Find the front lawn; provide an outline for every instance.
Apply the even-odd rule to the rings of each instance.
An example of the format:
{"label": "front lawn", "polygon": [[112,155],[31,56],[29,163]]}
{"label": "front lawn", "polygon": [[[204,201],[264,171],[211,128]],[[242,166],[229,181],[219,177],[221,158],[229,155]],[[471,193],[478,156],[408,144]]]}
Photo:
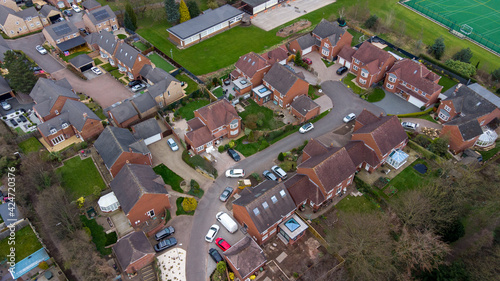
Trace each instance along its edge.
{"label": "front lawn", "polygon": [[186,93],[186,95],[188,95],[197,90],[198,90],[198,84],[189,77],[188,75],[184,74],[179,74],[175,76],[175,78],[182,82],[183,82],[187,83],[188,86],[184,89]]}
{"label": "front lawn", "polygon": [[107,118],[103,112],[103,111],[102,107],[97,104],[98,103],[92,102],[88,102],[90,103],[86,103],[86,106],[92,110],[101,120],[105,120]]}
{"label": "front lawn", "polygon": [[[7,259],[7,255],[10,254],[10,248],[15,247],[15,261],[16,263],[20,261],[42,248],[42,246],[32,229],[29,225],[15,232],[15,240],[10,240],[6,238],[0,241],[0,259],[2,260]],[[15,246],[11,245],[9,245],[9,241],[15,241]]]}
{"label": "front lawn", "polygon": [[110,255],[112,252],[111,248],[107,248],[105,247],[117,243],[117,236],[116,232],[112,232],[108,234],[106,234],[103,227],[97,223],[95,219],[90,220],[84,215],[80,215],[80,219],[84,227],[89,228],[91,233],[92,238],[92,242],[96,245],[97,250],[101,253],[102,256]]}
{"label": "front lawn", "polygon": [[119,68],[114,66],[113,66],[109,63],[107,63],[103,65],[100,67],[106,71],[106,72],[110,72],[114,70],[116,70]]}
{"label": "front lawn", "polygon": [[194,116],[194,111],[200,108],[209,104],[211,102],[207,99],[198,99],[198,100],[191,102],[187,103],[186,105],[179,108],[178,110],[182,118],[187,119],[185,120],[190,120],[195,117]]}
{"label": "front lawn", "polygon": [[270,109],[266,107],[258,105],[254,100],[248,99],[250,105],[246,106],[244,111],[239,113],[240,117],[242,118],[242,122],[245,124],[248,119],[252,119],[259,115],[259,113],[264,116],[257,119],[262,120],[262,125],[257,128],[260,130],[272,130],[281,127],[285,125],[283,122],[279,121],[274,118],[274,112]]}
{"label": "front lawn", "polygon": [[352,89],[354,93],[360,95],[367,92],[355,84],[352,80],[356,78],[355,74],[349,73],[342,79],[342,81],[348,88]]}
{"label": "front lawn", "polygon": [[381,101],[385,96],[385,93],[383,89],[379,88],[375,88],[373,92],[367,96],[367,101],[372,103],[375,102]]}
{"label": "front lawn", "polygon": [[57,172],[60,173],[62,180],[62,186],[71,192],[74,199],[84,196],[88,196],[94,193],[96,188],[100,191],[104,190],[106,186],[102,178],[90,157],[83,160],[78,156],[76,156],[64,162],[63,166],[57,169]]}
{"label": "front lawn", "polygon": [[447,90],[451,88],[457,84],[458,82],[455,81],[445,76],[441,76],[441,77],[438,83],[439,85],[443,86],[443,88],[441,92],[443,93]]}
{"label": "front lawn", "polygon": [[424,114],[426,115],[415,116],[415,118],[417,118],[427,120],[429,121],[437,124],[438,122],[429,114]]}
{"label": "front lawn", "polygon": [[34,137],[33,137],[26,139],[26,140],[19,143],[19,146],[21,150],[24,154],[29,154],[29,153],[38,151],[42,148],[43,148],[42,144]]}
{"label": "front lawn", "polygon": [[[175,69],[177,69],[176,68],[159,55],[155,53],[153,53],[148,56],[148,57],[155,65],[155,66],[164,70],[167,72],[169,72]],[[141,43],[141,44],[143,43],[139,42],[137,43]]]}
{"label": "front lawn", "polygon": [[73,58],[77,56],[83,54],[87,54],[91,52],[88,51],[79,51],[81,52],[76,52],[71,54],[67,56],[66,56],[62,53],[61,52],[60,56],[65,62],[67,62]]}
{"label": "front lawn", "polygon": [[343,212],[350,213],[370,213],[374,211],[378,210],[377,206],[371,201],[364,196],[356,196],[348,195],[335,205],[335,208]]}
{"label": "front lawn", "polygon": [[171,170],[166,166],[163,164],[161,164],[153,168],[156,174],[160,175],[165,183],[171,186],[173,190],[178,192],[183,193],[183,191],[180,186],[180,184],[184,179]]}
{"label": "front lawn", "polygon": [[95,58],[94,60],[93,58],[94,63],[96,66],[102,64],[103,63],[99,58]]}
{"label": "front lawn", "polygon": [[113,77],[115,77],[117,79],[119,79],[125,75],[124,73],[120,73],[118,69],[115,69],[109,72]]}

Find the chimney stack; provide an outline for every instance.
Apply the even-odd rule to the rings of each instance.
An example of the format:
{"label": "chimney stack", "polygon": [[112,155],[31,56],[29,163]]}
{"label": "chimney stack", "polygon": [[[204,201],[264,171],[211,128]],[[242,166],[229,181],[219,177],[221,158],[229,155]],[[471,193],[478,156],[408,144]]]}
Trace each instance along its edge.
{"label": "chimney stack", "polygon": [[83,114],[83,118],[85,119],[89,116],[88,115],[85,111]]}

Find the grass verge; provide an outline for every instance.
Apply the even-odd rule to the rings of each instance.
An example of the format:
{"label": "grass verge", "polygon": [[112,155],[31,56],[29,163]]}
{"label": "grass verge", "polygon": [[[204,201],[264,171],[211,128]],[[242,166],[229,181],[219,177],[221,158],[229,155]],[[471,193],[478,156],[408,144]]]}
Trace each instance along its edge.
{"label": "grass verge", "polygon": [[355,84],[352,80],[356,78],[355,74],[349,73],[342,79],[342,81],[348,88],[352,89],[354,93],[360,95],[367,92]]}
{"label": "grass verge", "polygon": [[183,209],[182,204],[183,201],[185,197],[179,197],[178,199],[177,197],[176,204],[177,208],[176,212],[176,216],[183,215],[194,215],[195,211],[187,212]]}
{"label": "grass verge", "polygon": [[381,101],[385,96],[385,93],[383,89],[379,88],[375,88],[373,92],[367,96],[367,101],[372,103],[375,102]]}
{"label": "grass verge", "polygon": [[178,192],[183,193],[183,191],[180,186],[180,184],[184,179],[171,170],[166,166],[163,164],[161,164],[153,168],[156,174],[160,175],[166,184],[167,184],[171,186],[173,190]]}

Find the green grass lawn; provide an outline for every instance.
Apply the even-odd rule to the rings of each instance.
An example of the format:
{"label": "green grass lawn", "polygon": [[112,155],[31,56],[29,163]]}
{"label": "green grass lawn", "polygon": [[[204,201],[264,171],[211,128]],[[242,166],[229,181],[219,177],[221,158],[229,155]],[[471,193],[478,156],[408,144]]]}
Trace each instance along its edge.
{"label": "green grass lawn", "polygon": [[424,114],[426,115],[415,116],[415,118],[417,118],[427,120],[429,121],[437,124],[438,122],[432,117],[428,114]]}
{"label": "green grass lawn", "polygon": [[383,89],[379,88],[375,88],[373,92],[367,97],[367,101],[372,103],[375,102],[381,101],[385,96],[385,93]]}
{"label": "green grass lawn", "polygon": [[32,152],[35,152],[43,148],[43,146],[35,137],[31,137],[26,140],[19,143],[19,146],[21,150],[24,154],[28,154]]}
{"label": "green grass lawn", "polygon": [[117,242],[117,236],[116,232],[112,232],[108,234],[106,234],[103,227],[97,223],[95,219],[90,220],[84,215],[80,216],[81,221],[84,226],[90,229],[91,234],[92,238],[92,242],[95,244],[97,249],[103,256],[110,255],[112,252],[111,248],[105,248],[106,246],[111,245]]}
{"label": "green grass lawn", "polygon": [[95,66],[102,64],[103,62],[98,58],[96,58],[92,61],[94,61],[94,65],[97,65]]}
{"label": "green grass lawn", "polygon": [[235,149],[246,157],[248,157],[258,152],[259,150],[259,142],[246,143],[242,143],[246,140],[246,137],[245,136],[240,138],[235,141],[236,144]]}
{"label": "green grass lawn", "polygon": [[500,141],[497,141],[495,145],[495,148],[491,149],[487,151],[477,151],[482,155],[483,161],[489,160],[492,157],[499,151],[500,151]]}
{"label": "green grass lawn", "polygon": [[334,62],[330,62],[324,59],[321,59],[327,68],[335,64]]}
{"label": "green grass lawn", "polygon": [[17,135],[21,136],[26,134],[20,127],[16,127],[14,130],[16,131]]}
{"label": "green grass lawn", "polygon": [[219,87],[216,88],[211,91],[214,95],[218,98],[222,97],[224,95],[223,90],[223,88],[219,86]]}
{"label": "green grass lawn", "polygon": [[335,208],[343,212],[350,213],[368,213],[379,210],[378,209],[377,207],[372,201],[368,200],[365,196],[354,196],[348,195],[347,197],[343,198],[340,202],[335,205]]}
{"label": "green grass lawn", "polygon": [[[415,161],[401,172],[387,184],[385,188],[388,188],[388,186],[393,186],[397,188],[398,192],[396,196],[402,191],[409,190],[413,189],[420,185],[428,183],[433,177],[432,171],[430,166],[424,159],[418,159]],[[426,174],[422,175],[413,168],[413,166],[420,163],[427,166],[428,170]]]}
{"label": "green grass lawn", "polygon": [[140,41],[136,41],[136,42],[131,43],[140,50],[143,51],[147,50],[148,48],[145,44]]}
{"label": "green grass lawn", "polygon": [[176,212],[176,216],[183,215],[194,215],[195,211],[189,212],[187,212],[183,209],[182,204],[183,201],[185,197],[179,197],[178,199],[177,197],[176,204],[177,208]]}
{"label": "green grass lawn", "polygon": [[82,54],[87,54],[91,52],[87,51],[79,51],[81,52],[76,52],[71,54],[67,56],[64,56],[64,54],[61,54],[60,56],[63,60],[67,62],[73,58]]}
{"label": "green grass lawn", "polygon": [[198,100],[191,102],[187,103],[186,105],[181,107],[178,109],[180,113],[181,117],[187,120],[191,120],[194,116],[194,111],[200,108],[209,104],[211,102],[207,99],[198,99]]}
{"label": "green grass lawn", "polygon": [[353,92],[359,95],[360,95],[367,92],[355,84],[352,80],[356,78],[356,77],[354,74],[350,73],[348,73],[342,80],[344,84],[348,86],[349,88],[353,90]]}
{"label": "green grass lawn", "polygon": [[447,90],[451,88],[457,84],[458,82],[455,81],[445,76],[441,76],[441,77],[438,83],[439,85],[443,86],[443,88],[441,92],[443,92],[443,93]]}
{"label": "green grass lawn", "polygon": [[66,161],[65,160],[63,166],[57,169],[62,178],[62,185],[72,193],[74,200],[82,196],[87,196],[93,194],[96,186],[101,190],[105,190],[106,186],[91,158],[87,158],[83,160],[78,157],[74,157]]}
{"label": "green grass lawn", "polygon": [[16,263],[20,261],[42,248],[42,246],[38,239],[36,235],[33,231],[29,225],[15,232],[15,246],[9,245],[9,239],[7,238],[0,241],[0,259],[2,260],[6,259],[8,254],[10,254],[10,248],[15,247],[15,261]]}
{"label": "green grass lawn", "polygon": [[125,75],[125,73],[120,73],[118,69],[115,69],[109,72],[109,73],[116,78],[119,79]]}
{"label": "green grass lawn", "polygon": [[244,124],[249,115],[256,115],[259,113],[263,113],[265,117],[263,119],[263,125],[257,129],[262,130],[272,130],[281,127],[285,125],[283,122],[279,121],[274,118],[274,112],[270,109],[266,107],[258,105],[254,100],[248,99],[250,105],[245,107],[245,110],[239,114]]}
{"label": "green grass lawn", "polygon": [[118,68],[114,66],[113,66],[109,63],[107,63],[103,65],[102,64],[101,68],[108,72],[110,72],[114,70],[117,70]]}
{"label": "green grass lawn", "polygon": [[188,95],[197,90],[198,90],[198,84],[189,77],[188,75],[184,74],[179,74],[175,76],[175,78],[182,82],[184,82],[188,84],[187,88],[185,88],[186,94],[187,95]]}
{"label": "green grass lawn", "polygon": [[153,168],[156,174],[160,175],[166,184],[171,185],[172,189],[178,192],[183,193],[183,191],[180,186],[180,184],[184,179],[171,170],[166,166],[163,164],[161,164]]}
{"label": "green grass lawn", "polygon": [[98,105],[98,104],[94,102],[89,102],[91,103],[86,103],[86,106],[90,108],[101,120],[105,120],[106,118],[105,113],[104,115],[102,107]]}
{"label": "green grass lawn", "polygon": [[[156,53],[153,53],[148,56],[148,57],[155,65],[155,66],[160,68],[166,71],[167,72],[169,72],[175,69],[177,69],[176,68]],[[137,43],[141,43],[141,44],[143,43],[139,42]]]}
{"label": "green grass lawn", "polygon": [[119,34],[116,36],[120,39],[126,39],[127,37],[127,35],[123,34]]}
{"label": "green grass lawn", "polygon": [[[354,46],[364,41],[359,41],[359,40],[363,34],[363,33],[357,31],[353,29],[348,29],[348,31],[353,37],[351,44],[351,46]],[[365,41],[367,38],[366,37],[365,35]]]}

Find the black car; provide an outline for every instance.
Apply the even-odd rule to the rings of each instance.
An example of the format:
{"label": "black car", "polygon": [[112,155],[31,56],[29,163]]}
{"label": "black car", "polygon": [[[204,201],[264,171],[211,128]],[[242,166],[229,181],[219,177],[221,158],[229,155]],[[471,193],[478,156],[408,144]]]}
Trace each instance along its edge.
{"label": "black car", "polygon": [[233,149],[228,149],[228,153],[234,161],[238,162],[241,159],[238,153]]}
{"label": "black car", "polygon": [[142,84],[142,81],[140,80],[133,80],[128,83],[128,87],[132,88],[133,87],[137,85]]}
{"label": "black car", "polygon": [[337,69],[336,73],[339,75],[341,75],[347,71],[349,69],[345,66],[340,67],[339,69]]}
{"label": "black car", "polygon": [[21,122],[27,122],[27,120],[25,116],[21,115],[20,114],[19,118]]}
{"label": "black car", "polygon": [[158,244],[157,243],[154,247],[154,248],[156,252],[159,252],[174,246],[177,244],[177,240],[173,237],[160,241]]}
{"label": "black car", "polygon": [[278,178],[271,172],[267,170],[266,169],[263,173],[264,177],[265,177],[269,180],[276,181],[278,181]]}
{"label": "black car", "polygon": [[211,248],[209,249],[209,253],[210,257],[215,261],[213,262],[219,263],[217,262],[223,261],[223,259],[219,252],[214,248]]}
{"label": "black car", "polygon": [[9,122],[13,125],[11,126],[15,126],[14,127],[18,125],[18,124],[14,119],[10,119]]}
{"label": "black car", "polygon": [[173,226],[170,226],[161,230],[155,234],[155,239],[158,241],[164,238],[169,236],[175,232],[175,230]]}
{"label": "black car", "polygon": [[64,10],[63,12],[66,16],[71,17],[73,15],[70,10]]}

